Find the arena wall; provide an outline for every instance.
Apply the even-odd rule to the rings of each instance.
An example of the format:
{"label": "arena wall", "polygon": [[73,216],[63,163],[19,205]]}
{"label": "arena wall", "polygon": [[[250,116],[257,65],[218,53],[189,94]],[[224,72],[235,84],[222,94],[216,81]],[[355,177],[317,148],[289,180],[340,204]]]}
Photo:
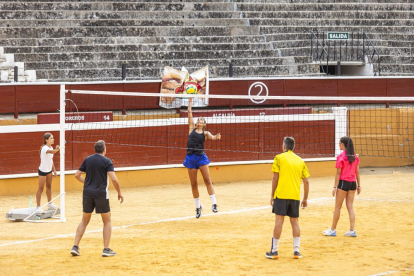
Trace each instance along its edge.
{"label": "arena wall", "polygon": [[[248,95],[249,87],[256,82],[262,82],[269,88],[269,96],[314,96],[363,97],[403,97],[414,96],[414,78],[395,78],[391,77],[385,78],[381,77],[371,78],[333,78],[326,79],[292,78],[282,78],[222,79],[210,80],[210,94],[221,95]],[[14,84],[0,85],[0,114],[13,114],[17,119],[19,113],[36,112],[55,112],[59,107],[59,84],[39,84]],[[161,81],[151,81],[131,82],[94,83],[67,83],[65,89],[72,90],[114,91],[127,92],[138,92],[159,93],[161,88]],[[129,106],[126,100],[124,106],[118,106],[117,110],[136,109],[148,109],[159,108],[159,98],[153,97],[152,101],[139,106]],[[210,106],[225,107],[237,107],[237,101],[230,99],[211,99]],[[79,111],[91,111],[89,101],[79,99],[77,103]],[[111,106],[96,106],[97,110],[109,110]],[[289,100],[281,103],[285,106],[289,105]],[[271,104],[280,102],[274,101],[262,105]],[[67,104],[68,111],[72,105]]]}

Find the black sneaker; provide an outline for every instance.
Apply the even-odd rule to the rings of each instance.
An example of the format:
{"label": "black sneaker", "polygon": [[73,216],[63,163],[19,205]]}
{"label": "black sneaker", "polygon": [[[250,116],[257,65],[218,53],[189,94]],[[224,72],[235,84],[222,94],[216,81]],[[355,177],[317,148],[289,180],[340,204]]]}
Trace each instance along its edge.
{"label": "black sneaker", "polygon": [[109,248],[104,248],[103,250],[102,257],[108,257],[115,256],[118,254]]}
{"label": "black sneaker", "polygon": [[200,208],[196,208],[196,216],[197,220],[201,215],[201,212],[203,208],[203,206],[200,206]]}
{"label": "black sneaker", "polygon": [[302,258],[302,255],[297,251],[295,251],[294,254],[294,259],[298,259]]}
{"label": "black sneaker", "polygon": [[218,208],[217,204],[213,204],[212,207],[212,211],[215,213],[219,212],[218,211],[217,206]]}
{"label": "black sneaker", "polygon": [[73,246],[71,252],[72,256],[79,256],[81,255],[79,249],[79,247],[77,246]]}
{"label": "black sneaker", "polygon": [[266,258],[271,259],[277,259],[279,258],[278,253],[278,251],[273,252],[271,251],[267,252],[266,253]]}

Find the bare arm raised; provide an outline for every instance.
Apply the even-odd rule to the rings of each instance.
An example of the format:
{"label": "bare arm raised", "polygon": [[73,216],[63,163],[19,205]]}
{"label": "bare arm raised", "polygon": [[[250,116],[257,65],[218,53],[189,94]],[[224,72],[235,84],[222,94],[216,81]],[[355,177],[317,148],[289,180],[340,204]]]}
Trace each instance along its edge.
{"label": "bare arm raised", "polygon": [[192,111],[192,98],[189,98],[188,105],[188,117],[189,131],[189,135],[192,132],[195,127],[194,125]]}

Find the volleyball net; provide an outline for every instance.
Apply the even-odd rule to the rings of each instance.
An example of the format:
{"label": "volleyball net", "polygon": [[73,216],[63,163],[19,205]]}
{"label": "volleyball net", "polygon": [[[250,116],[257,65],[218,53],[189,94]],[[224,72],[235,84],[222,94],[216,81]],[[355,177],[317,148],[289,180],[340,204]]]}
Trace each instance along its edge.
{"label": "volleyball net", "polygon": [[93,145],[97,140],[105,140],[109,157],[117,168],[156,166],[181,166],[186,153],[188,134],[188,115],[186,103],[189,97],[208,98],[209,105],[205,107],[193,107],[194,122],[200,117],[205,118],[207,124],[205,130],[215,134],[220,133],[223,138],[219,141],[206,140],[205,151],[213,163],[261,163],[272,162],[275,155],[281,153],[283,137],[293,136],[296,142],[295,153],[305,159],[334,160],[336,155],[340,153],[339,140],[342,136],[349,136],[354,140],[355,151],[359,156],[380,157],[414,158],[414,97],[310,97],[276,96],[199,95],[167,95],[182,102],[182,107],[167,109],[160,107],[160,100],[166,95],[158,93],[106,92],[96,91],[66,90],[62,84],[60,113],[38,114],[38,125],[6,126],[0,127],[0,139],[2,145],[0,175],[36,174],[40,159],[39,151],[44,132],[51,132],[55,138],[55,146],[60,144],[61,150],[54,158],[55,168],[59,171],[61,153],[65,150],[65,167],[67,171],[76,170],[83,160],[94,152]]}
{"label": "volleyball net", "polygon": [[175,164],[181,164],[185,155],[188,135],[188,115],[187,108],[188,98],[208,99],[209,107],[193,108],[194,123],[200,116],[206,120],[207,125],[205,130],[213,134],[220,133],[222,137],[221,141],[206,141],[205,149],[212,162],[247,162],[273,160],[274,156],[282,151],[282,142],[284,137],[293,136],[296,142],[295,153],[304,158],[333,158],[340,153],[339,140],[342,136],[349,136],[354,140],[355,150],[360,156],[412,158],[414,154],[414,149],[410,142],[414,140],[413,126],[414,98],[344,97],[244,96],[228,95],[186,95],[178,94],[168,95],[174,102],[181,101],[181,107],[170,109],[160,108],[159,103],[165,94],[151,93],[111,92],[72,90],[66,94],[67,98],[66,114],[70,114],[73,118],[72,123],[67,126],[66,142],[76,147],[84,147],[99,140],[104,140],[109,146],[110,157],[121,167]]}

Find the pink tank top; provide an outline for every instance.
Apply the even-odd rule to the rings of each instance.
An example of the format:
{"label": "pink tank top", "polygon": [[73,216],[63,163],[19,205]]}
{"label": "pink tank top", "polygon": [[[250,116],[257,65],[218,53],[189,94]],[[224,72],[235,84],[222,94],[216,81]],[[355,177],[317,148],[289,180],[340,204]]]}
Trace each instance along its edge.
{"label": "pink tank top", "polygon": [[355,159],[352,165],[349,161],[345,151],[344,151],[339,155],[337,156],[335,168],[341,168],[341,171],[340,180],[342,180],[350,182],[355,182],[356,180],[356,171],[360,161],[358,156],[355,155]]}

